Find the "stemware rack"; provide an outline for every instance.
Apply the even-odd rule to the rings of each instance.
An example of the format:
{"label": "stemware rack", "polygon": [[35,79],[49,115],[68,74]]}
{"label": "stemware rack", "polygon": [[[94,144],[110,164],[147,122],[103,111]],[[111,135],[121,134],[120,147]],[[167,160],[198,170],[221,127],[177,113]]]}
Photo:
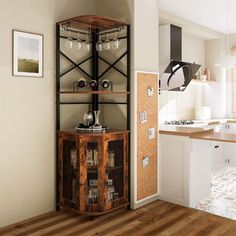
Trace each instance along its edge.
{"label": "stemware rack", "polygon": [[[61,205],[60,198],[61,191],[60,187],[62,174],[59,169],[59,165],[58,156],[60,156],[60,150],[63,152],[60,148],[59,141],[61,126],[61,106],[66,105],[90,105],[93,111],[99,110],[99,106],[108,104],[111,105],[119,105],[121,104],[126,106],[127,148],[127,154],[124,155],[127,157],[127,168],[124,165],[122,170],[127,169],[126,174],[129,175],[130,137],[129,131],[130,129],[130,55],[131,48],[130,43],[130,26],[127,22],[99,16],[80,16],[61,21],[56,23],[56,126],[57,136],[56,147],[57,169],[57,210],[59,210]],[[113,70],[119,73],[120,76],[126,78],[126,90],[122,91],[117,91],[114,87],[114,91],[108,90],[100,90],[98,86],[87,91],[79,90],[77,91],[61,89],[61,79],[72,71],[77,70],[87,79],[94,80],[99,84],[99,82],[109,71]],[[91,55],[90,55],[78,62],[76,61],[62,49],[61,40],[68,38],[62,32],[63,30],[81,34],[90,34],[91,46]],[[122,30],[123,34],[117,37],[120,40],[125,40],[125,52],[112,62],[102,56],[100,52],[96,50],[96,45],[99,39],[99,35],[103,35],[117,31],[118,30]],[[108,98],[100,100],[99,97],[104,95],[109,95],[109,97],[113,95],[117,97],[126,98],[121,101],[113,100],[108,99]],[[129,177],[126,176],[124,186],[127,186],[127,201],[123,201],[126,205],[129,201]],[[71,66],[61,72],[62,64],[62,58],[71,64]],[[116,64],[121,61],[123,62],[126,57],[126,67],[125,71],[121,70]],[[91,70],[87,71],[81,67],[86,63],[91,63]],[[84,95],[91,95],[89,101],[85,101],[79,97]],[[100,62],[104,63],[108,66],[105,70],[101,71]],[[75,100],[62,100],[68,95],[75,97]],[[88,210],[92,213],[92,208]],[[77,39],[72,37],[73,41]],[[77,154],[79,155],[79,150],[77,150]]]}

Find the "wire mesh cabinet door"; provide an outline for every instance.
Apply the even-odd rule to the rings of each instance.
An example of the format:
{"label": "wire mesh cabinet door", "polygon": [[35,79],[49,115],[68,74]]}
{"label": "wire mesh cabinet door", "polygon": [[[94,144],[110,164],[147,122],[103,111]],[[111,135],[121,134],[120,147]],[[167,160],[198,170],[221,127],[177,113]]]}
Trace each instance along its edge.
{"label": "wire mesh cabinet door", "polygon": [[128,161],[127,157],[128,151],[128,147],[127,132],[122,134],[108,134],[105,140],[104,151],[105,155],[104,156],[106,166],[105,183],[104,190],[105,196],[105,204],[104,208],[107,210],[118,207],[127,203],[128,203]]}
{"label": "wire mesh cabinet door", "polygon": [[80,139],[80,194],[81,200],[80,198],[81,212],[86,211],[91,214],[94,213],[104,211],[104,186],[105,166],[104,162],[105,162],[103,151],[104,143],[104,136],[96,136],[90,135],[92,136],[82,136]]}
{"label": "wire mesh cabinet door", "polygon": [[71,135],[59,134],[59,139],[58,162],[58,182],[57,186],[58,190],[58,197],[57,204],[59,203],[60,206],[69,207],[79,211],[79,207],[77,199],[79,198],[78,193],[78,167],[79,161],[77,153],[77,146],[76,137]]}

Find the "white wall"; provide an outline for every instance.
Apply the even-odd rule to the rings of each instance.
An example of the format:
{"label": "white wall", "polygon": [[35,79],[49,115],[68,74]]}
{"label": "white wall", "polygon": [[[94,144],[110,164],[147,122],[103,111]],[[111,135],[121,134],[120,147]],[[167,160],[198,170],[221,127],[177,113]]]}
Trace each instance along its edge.
{"label": "white wall", "polygon": [[215,67],[215,62],[218,57],[225,53],[226,46],[225,37],[220,38],[206,41],[206,65],[209,69],[211,74],[211,80],[217,81],[213,83],[208,83],[206,87],[205,98],[205,104],[211,107],[212,115],[213,118],[229,118],[231,115],[231,99],[229,77],[226,73],[226,70],[221,68]]}
{"label": "white wall", "polygon": [[[67,18],[82,14],[93,14],[93,0],[62,0],[43,0],[39,1],[35,0],[0,0],[0,18],[1,24],[0,45],[0,125],[1,132],[0,139],[0,227],[12,223],[53,210],[55,207],[55,22]],[[44,78],[39,79],[14,77],[12,75],[12,29],[17,29],[44,34],[44,57],[45,61],[44,66]]]}
{"label": "white wall", "polygon": [[199,38],[190,34],[183,32],[182,35],[182,60],[188,62],[194,62],[201,65],[201,68],[202,74],[205,67],[205,40],[201,38]]}
{"label": "white wall", "polygon": [[159,63],[158,46],[158,36],[159,14],[158,1],[154,0],[146,0],[145,2],[141,0],[136,0],[134,3],[134,70],[137,70],[153,72],[158,72]]}
{"label": "white wall", "polygon": [[[134,15],[133,30],[134,34],[133,38],[134,48],[134,59],[133,70],[134,72],[138,71],[151,72],[157,73],[159,71],[158,38],[159,12],[159,5],[158,1],[154,0],[134,0]],[[136,87],[137,89],[137,79],[134,75],[132,78],[132,109],[131,113],[132,127],[132,138],[131,147],[132,151],[131,162],[131,173],[132,177],[131,182],[131,204],[132,208],[139,207],[151,201],[155,200],[156,196],[155,195],[137,202],[137,170],[133,168],[136,166],[137,152],[137,96],[142,96],[142,94],[137,94]]]}

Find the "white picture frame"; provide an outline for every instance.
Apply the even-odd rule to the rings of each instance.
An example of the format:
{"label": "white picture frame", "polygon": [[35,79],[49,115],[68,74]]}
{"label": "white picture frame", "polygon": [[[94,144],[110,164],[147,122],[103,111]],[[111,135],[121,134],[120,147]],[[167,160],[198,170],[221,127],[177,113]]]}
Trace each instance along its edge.
{"label": "white picture frame", "polygon": [[13,30],[13,76],[33,77],[37,77],[42,78],[43,76],[43,44],[44,38],[42,34],[39,34],[21,31],[15,30]]}

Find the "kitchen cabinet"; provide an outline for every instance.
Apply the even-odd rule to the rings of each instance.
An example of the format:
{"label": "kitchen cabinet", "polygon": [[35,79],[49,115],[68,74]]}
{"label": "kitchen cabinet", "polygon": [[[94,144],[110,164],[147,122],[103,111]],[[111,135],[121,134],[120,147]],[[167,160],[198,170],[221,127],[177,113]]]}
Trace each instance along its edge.
{"label": "kitchen cabinet", "polygon": [[159,167],[160,175],[160,199],[170,202],[186,206],[188,206],[188,169],[189,163],[188,165],[189,159],[189,138],[187,137],[172,135],[160,135],[160,168]]}
{"label": "kitchen cabinet", "polygon": [[212,144],[212,172],[229,166],[236,167],[236,143],[225,142],[221,142],[213,141]]}
{"label": "kitchen cabinet", "polygon": [[227,150],[227,143],[223,142],[212,141],[212,155],[211,168],[212,172],[213,172],[220,169],[224,168],[226,164]]}
{"label": "kitchen cabinet", "polygon": [[191,139],[187,136],[168,135],[160,134],[160,199],[185,206],[191,206],[197,203],[201,200],[208,197],[210,194],[211,182],[210,178],[211,172],[211,141],[205,141]]}
{"label": "kitchen cabinet", "polygon": [[227,143],[226,146],[225,164],[225,166],[229,166],[236,167],[236,143]]}
{"label": "kitchen cabinet", "polygon": [[227,133],[231,133],[236,134],[236,124],[234,123],[227,123],[226,125]]}
{"label": "kitchen cabinet", "polygon": [[212,154],[211,149],[212,145],[211,141],[199,140],[195,139],[191,139],[190,144],[191,145],[189,167],[189,206],[192,206],[196,204],[200,201],[210,196],[211,190],[211,166]]}

